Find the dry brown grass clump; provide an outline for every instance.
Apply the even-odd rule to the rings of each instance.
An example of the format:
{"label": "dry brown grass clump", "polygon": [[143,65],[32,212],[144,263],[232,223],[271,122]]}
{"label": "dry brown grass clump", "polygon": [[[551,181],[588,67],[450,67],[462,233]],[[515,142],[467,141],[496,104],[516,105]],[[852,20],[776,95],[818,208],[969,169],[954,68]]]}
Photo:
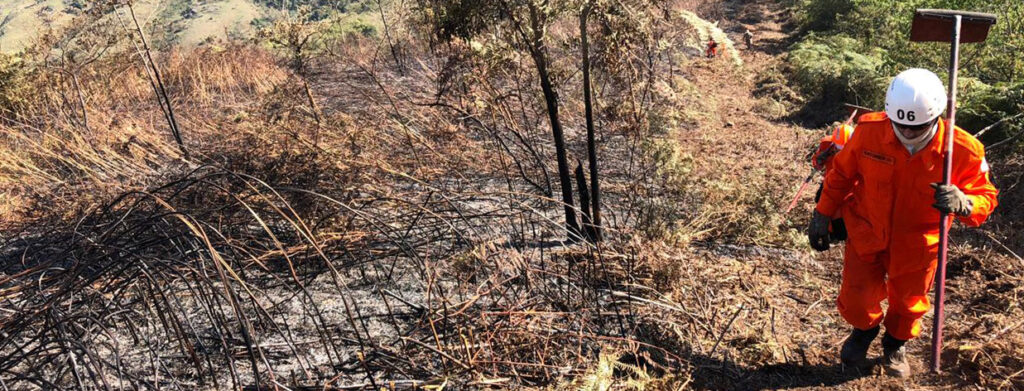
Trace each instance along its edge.
{"label": "dry brown grass clump", "polygon": [[[181,153],[168,140],[170,136],[143,70],[135,63],[110,59],[86,68],[77,76],[77,84],[73,84],[65,74],[40,67],[23,81],[38,95],[15,114],[8,115],[0,125],[0,192],[6,195],[3,208],[12,212],[4,214],[5,223],[39,218],[56,211],[46,205],[65,205],[60,210],[73,212],[86,209],[119,192],[149,183],[153,178],[177,170]],[[247,113],[258,110],[259,97],[270,92],[287,76],[265,52],[239,46],[220,51],[175,52],[165,55],[169,63],[164,69],[167,84],[174,98],[176,113],[190,145],[202,148],[206,139],[219,138],[221,134],[250,131],[241,121]],[[79,94],[86,98],[84,108],[73,98]]]}

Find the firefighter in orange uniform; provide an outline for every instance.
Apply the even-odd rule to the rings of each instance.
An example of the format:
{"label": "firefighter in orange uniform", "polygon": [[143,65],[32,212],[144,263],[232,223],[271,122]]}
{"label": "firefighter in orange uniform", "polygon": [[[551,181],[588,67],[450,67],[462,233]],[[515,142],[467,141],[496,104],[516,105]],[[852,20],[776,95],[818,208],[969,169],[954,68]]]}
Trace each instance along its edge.
{"label": "firefighter in orange uniform", "polygon": [[841,124],[834,129],[831,135],[824,137],[820,140],[818,149],[814,153],[812,159],[812,165],[817,169],[826,172],[831,167],[832,157],[844,148],[847,143],[854,133],[854,127],[849,124]]}
{"label": "firefighter in orange uniform", "polygon": [[[862,368],[868,366],[867,351],[884,323],[882,364],[889,375],[908,377],[911,371],[903,343],[918,336],[921,330],[920,319],[931,307],[927,295],[932,286],[937,263],[940,217],[950,213],[967,226],[979,226],[996,207],[998,192],[991,182],[982,144],[962,129],[949,130],[940,117],[946,106],[946,91],[935,73],[922,69],[910,69],[896,76],[887,89],[885,111],[863,115],[850,142],[833,158],[808,231],[811,246],[820,252],[829,249],[829,223],[834,216],[842,215],[848,232],[840,291],[837,303],[840,314],[854,328],[840,350],[841,361],[845,366]],[[953,166],[950,185],[941,185],[945,137],[954,137]],[[883,313],[881,301],[888,299],[888,309]]]}
{"label": "firefighter in orange uniform", "polygon": [[706,57],[710,58],[714,58],[717,54],[718,50],[718,43],[713,39],[715,38],[709,38],[706,49]]}

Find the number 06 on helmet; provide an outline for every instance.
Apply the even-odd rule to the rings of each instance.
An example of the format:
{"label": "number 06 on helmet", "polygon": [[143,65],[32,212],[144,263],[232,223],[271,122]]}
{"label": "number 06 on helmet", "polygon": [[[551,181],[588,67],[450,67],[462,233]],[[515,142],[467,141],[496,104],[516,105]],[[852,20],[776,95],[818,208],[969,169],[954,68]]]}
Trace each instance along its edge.
{"label": "number 06 on helmet", "polygon": [[945,89],[940,79],[933,72],[919,68],[913,68],[902,72],[895,77],[887,90],[885,102],[885,111],[890,120],[898,124],[910,126],[926,124],[941,115],[945,109],[947,97]]}

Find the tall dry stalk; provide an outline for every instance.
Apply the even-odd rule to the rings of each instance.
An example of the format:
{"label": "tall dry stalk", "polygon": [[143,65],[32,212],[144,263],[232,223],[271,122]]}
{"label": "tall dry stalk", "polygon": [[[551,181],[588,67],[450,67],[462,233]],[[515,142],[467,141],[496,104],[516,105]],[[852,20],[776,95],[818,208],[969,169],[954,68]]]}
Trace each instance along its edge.
{"label": "tall dry stalk", "polygon": [[[184,144],[178,124],[174,114],[173,106],[164,84],[159,68],[154,60],[143,29],[136,16],[132,1],[127,1],[126,4],[132,21],[141,42],[142,47],[132,38],[132,43],[135,48],[137,53],[142,60],[147,71],[154,94],[169,126],[172,134],[185,160],[189,159],[189,154]],[[132,35],[124,24],[120,17],[120,13],[115,11],[117,17],[126,33],[131,37]]]}

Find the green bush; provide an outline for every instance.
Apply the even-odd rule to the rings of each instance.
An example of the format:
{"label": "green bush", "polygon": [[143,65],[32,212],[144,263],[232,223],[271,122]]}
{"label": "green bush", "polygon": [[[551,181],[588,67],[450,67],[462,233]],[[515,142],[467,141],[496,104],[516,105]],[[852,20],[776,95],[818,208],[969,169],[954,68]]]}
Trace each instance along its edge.
{"label": "green bush", "polygon": [[854,9],[855,5],[853,0],[804,0],[799,2],[798,17],[802,28],[806,31],[825,31],[833,29],[839,22],[843,16]]}
{"label": "green bush", "polygon": [[[1024,111],[1024,81],[1016,84],[1005,83],[994,86],[983,85],[964,91],[957,117],[957,125],[972,132],[976,132],[1002,119],[1012,117]],[[988,145],[993,144],[1024,130],[1024,117],[1018,117],[1012,120],[1007,121],[987,132],[981,140]]]}
{"label": "green bush", "polygon": [[368,23],[360,18],[355,18],[341,26],[342,33],[354,33],[364,37],[373,37],[377,35],[377,27]]}
{"label": "green bush", "polygon": [[802,41],[793,46],[787,56],[788,72],[800,91],[814,107],[816,102],[821,104],[838,105],[844,102],[857,104],[869,107],[881,107],[888,77],[879,71],[883,63],[884,50],[874,48],[865,48],[855,39],[844,36],[818,36],[812,34]]}
{"label": "green bush", "polygon": [[[962,50],[960,76],[965,80],[973,79],[980,83],[973,87],[963,84],[961,108],[965,109],[964,124],[973,123],[982,127],[987,124],[984,119],[1003,113],[980,107],[974,110],[973,103],[991,105],[998,100],[996,96],[981,99],[987,94],[1011,93],[1024,79],[1024,62],[1019,54],[1024,48],[1024,2],[1017,0],[917,0],[903,1],[873,0],[797,0],[794,5],[801,31],[807,32],[793,48],[787,63],[787,73],[796,90],[800,92],[807,104],[802,118],[815,125],[837,119],[820,113],[839,114],[832,109],[844,101],[881,109],[884,97],[884,88],[890,77],[903,70],[915,67],[930,69],[945,80],[949,45],[941,43],[909,43],[909,33],[915,8],[940,8],[968,10],[995,13],[999,20],[984,43],[965,45]],[[994,89],[986,93],[987,85],[1004,86],[1007,90]],[[1012,107],[1013,97],[1009,98],[1001,107]]]}
{"label": "green bush", "polygon": [[28,92],[28,88],[25,80],[26,69],[24,64],[19,57],[6,54],[0,52],[0,116],[9,116],[17,112],[24,106]]}

